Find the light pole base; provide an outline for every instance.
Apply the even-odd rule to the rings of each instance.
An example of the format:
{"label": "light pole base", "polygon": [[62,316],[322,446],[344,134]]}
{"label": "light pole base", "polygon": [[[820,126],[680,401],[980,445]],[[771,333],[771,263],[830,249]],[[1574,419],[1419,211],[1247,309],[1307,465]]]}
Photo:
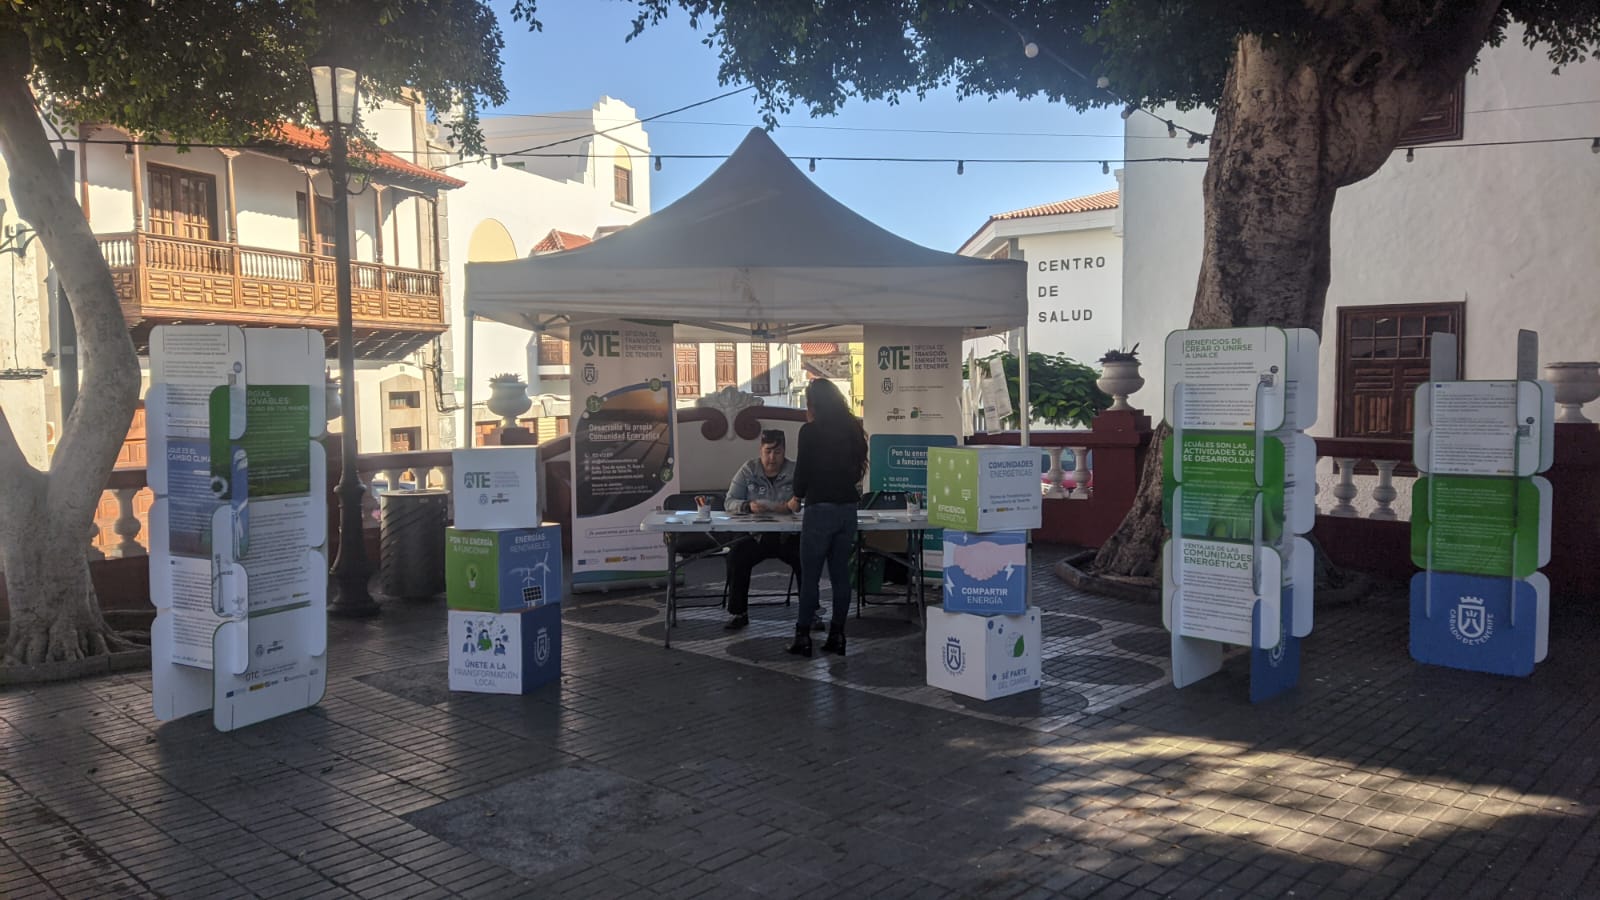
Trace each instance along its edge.
{"label": "light pole base", "polygon": [[379,615],[382,609],[371,597],[364,577],[352,584],[350,580],[341,579],[336,576],[331,586],[336,588],[335,596],[330,599],[327,609],[329,616],[341,618],[367,618]]}

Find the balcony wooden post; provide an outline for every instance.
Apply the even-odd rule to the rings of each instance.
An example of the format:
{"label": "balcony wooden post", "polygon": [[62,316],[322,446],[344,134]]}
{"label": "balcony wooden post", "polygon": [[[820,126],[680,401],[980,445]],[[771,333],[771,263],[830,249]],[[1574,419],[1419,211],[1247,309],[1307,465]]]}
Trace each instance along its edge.
{"label": "balcony wooden post", "polygon": [[141,146],[136,142],[132,142],[131,170],[132,180],[132,213],[133,229],[136,235],[144,231],[144,210],[145,204],[142,171],[142,157]]}
{"label": "balcony wooden post", "polygon": [[[386,190],[385,186],[373,184],[372,188],[374,197],[374,210],[375,222],[373,231],[374,239],[374,251],[375,261],[381,268],[385,261],[383,237],[383,195]],[[395,248],[398,252],[398,244]]]}
{"label": "balcony wooden post", "polygon": [[319,312],[321,299],[317,264],[320,248],[320,234],[317,215],[317,197],[312,169],[304,169],[306,179],[307,207],[309,234],[307,245],[309,256],[308,269],[312,295],[312,311],[314,316]]}

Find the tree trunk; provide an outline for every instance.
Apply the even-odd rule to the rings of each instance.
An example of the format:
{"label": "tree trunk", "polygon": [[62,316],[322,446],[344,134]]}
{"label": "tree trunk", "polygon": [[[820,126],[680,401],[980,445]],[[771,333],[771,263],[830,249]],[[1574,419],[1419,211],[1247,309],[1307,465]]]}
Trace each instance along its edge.
{"label": "tree trunk", "polygon": [[[1402,132],[1441,94],[1464,75],[1486,37],[1499,0],[1477,0],[1449,8],[1449,20],[1438,22],[1425,36],[1382,20],[1381,5],[1357,13],[1334,1],[1327,15],[1352,28],[1351,18],[1365,18],[1358,43],[1307,49],[1268,46],[1254,35],[1240,38],[1217,110],[1203,186],[1205,209],[1202,265],[1189,328],[1249,326],[1305,327],[1321,331],[1329,278],[1331,216],[1337,189],[1370,176],[1389,158]],[[1127,517],[1097,554],[1091,569],[1097,573],[1159,579],[1161,546],[1166,534],[1161,523],[1161,461],[1157,442],[1144,465],[1139,493]],[[1158,442],[1171,432],[1164,423],[1152,438]],[[1439,42],[1455,49],[1439,54]]]}
{"label": "tree trunk", "polygon": [[25,37],[16,32],[0,30],[0,149],[11,171],[10,187],[18,215],[34,226],[67,295],[77,332],[82,391],[64,426],[47,476],[27,464],[0,410],[0,557],[5,567],[11,622],[4,663],[35,663],[103,653],[116,643],[101,617],[89,577],[86,552],[96,508],[135,408],[140,389],[140,370],[110,272],[69,184],[60,172],[27,82],[31,58]]}

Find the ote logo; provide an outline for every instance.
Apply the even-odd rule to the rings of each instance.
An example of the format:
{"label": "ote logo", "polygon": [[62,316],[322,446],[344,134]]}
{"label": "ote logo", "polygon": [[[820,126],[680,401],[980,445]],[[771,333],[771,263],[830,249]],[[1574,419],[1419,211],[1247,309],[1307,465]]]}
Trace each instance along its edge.
{"label": "ote logo", "polygon": [[895,370],[905,371],[910,369],[910,345],[886,345],[879,348],[877,361],[880,371]]}
{"label": "ote logo", "polygon": [[953,635],[946,639],[943,656],[943,663],[947,671],[953,675],[958,675],[964,671],[965,663],[964,652],[959,639]]}
{"label": "ote logo", "polygon": [[581,355],[585,357],[621,357],[620,332],[613,330],[584,329],[580,334],[579,342]]}
{"label": "ote logo", "polygon": [[1469,646],[1477,646],[1485,643],[1493,637],[1494,617],[1486,609],[1482,598],[1474,596],[1462,596],[1449,618],[1449,630],[1453,638]]}

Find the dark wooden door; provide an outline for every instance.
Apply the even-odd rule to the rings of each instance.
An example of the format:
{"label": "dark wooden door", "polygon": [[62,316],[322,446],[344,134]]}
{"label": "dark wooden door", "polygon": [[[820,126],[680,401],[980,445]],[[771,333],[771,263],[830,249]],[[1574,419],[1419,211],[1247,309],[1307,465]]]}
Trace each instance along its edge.
{"label": "dark wooden door", "polygon": [[[1441,331],[1464,339],[1465,303],[1344,307],[1339,310],[1337,374],[1338,406],[1336,436],[1382,439],[1409,439],[1412,434],[1415,387],[1429,380],[1431,368],[1430,335]],[[1459,346],[1457,379],[1464,369],[1464,344]]]}
{"label": "dark wooden door", "polygon": [[149,229],[152,233],[196,240],[217,240],[218,228],[216,183],[214,176],[155,164],[150,164],[149,169]]}

